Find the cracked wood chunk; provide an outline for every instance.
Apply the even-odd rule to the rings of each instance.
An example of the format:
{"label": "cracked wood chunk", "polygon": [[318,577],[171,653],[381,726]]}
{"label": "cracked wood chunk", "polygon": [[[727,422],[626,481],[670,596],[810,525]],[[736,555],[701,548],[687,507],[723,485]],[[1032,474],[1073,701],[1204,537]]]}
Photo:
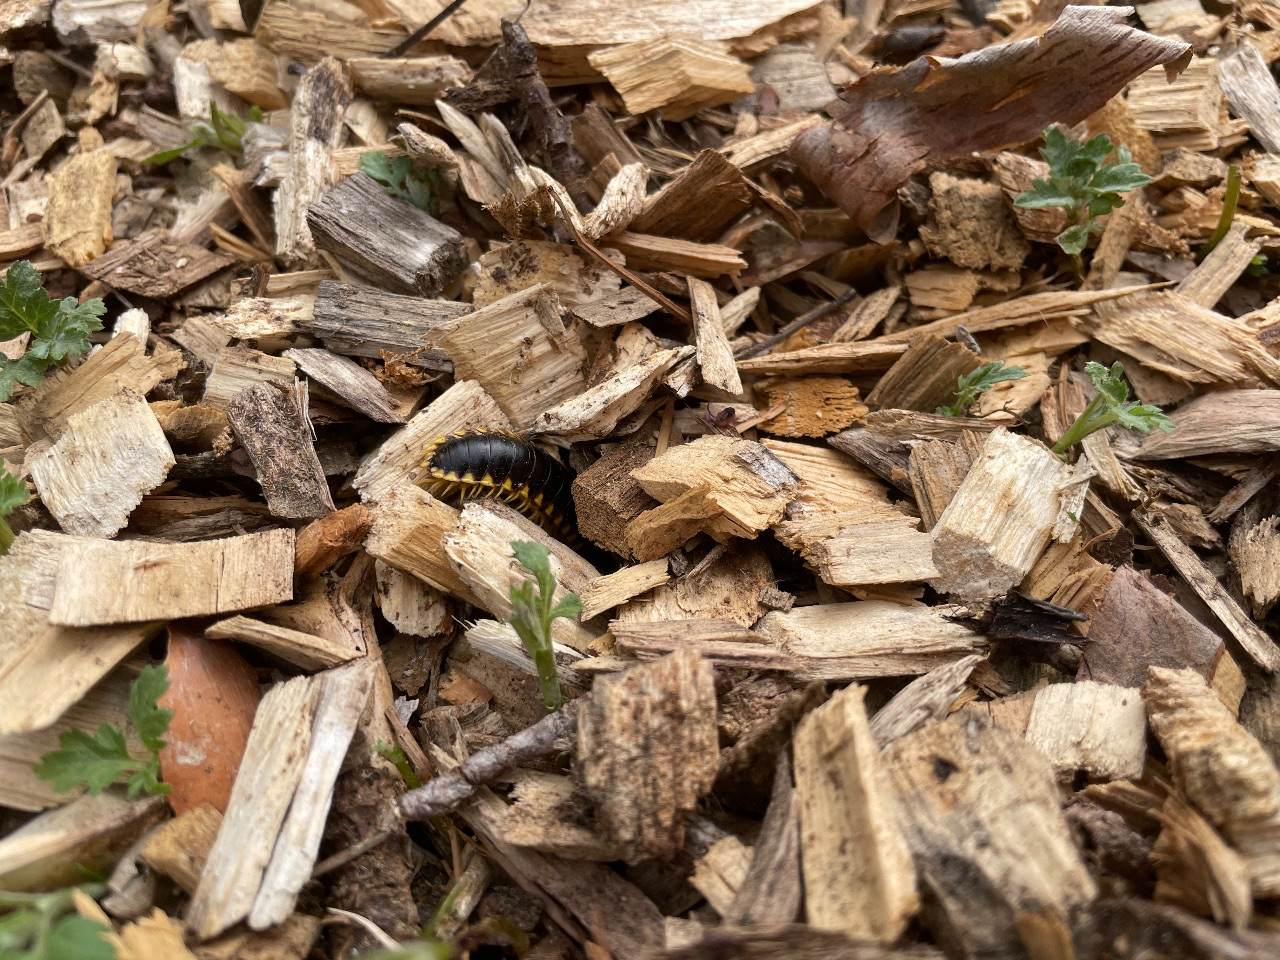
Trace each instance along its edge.
{"label": "cracked wood chunk", "polygon": [[685,649],[619,676],[598,679],[578,721],[577,762],[585,789],[597,805],[597,820],[607,839],[623,845],[629,862],[672,856],[683,847],[685,816],[696,808],[697,801],[711,789],[719,766],[716,698],[713,667],[695,651]]}

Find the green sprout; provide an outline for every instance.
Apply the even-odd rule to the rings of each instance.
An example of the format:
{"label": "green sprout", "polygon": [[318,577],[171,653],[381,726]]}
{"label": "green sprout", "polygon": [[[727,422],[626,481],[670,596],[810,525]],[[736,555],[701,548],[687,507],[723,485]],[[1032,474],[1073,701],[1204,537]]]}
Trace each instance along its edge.
{"label": "green sprout", "polygon": [[[1196,254],[1197,262],[1203,261],[1221,242],[1227,235],[1237,213],[1241,187],[1241,172],[1237,166],[1232,165],[1228,169],[1222,209],[1214,230]],[[1244,271],[1251,276],[1259,277],[1267,273],[1268,257],[1264,254],[1260,253],[1253,256]]]}
{"label": "green sprout", "polygon": [[411,764],[406,753],[402,747],[379,740],[373,747],[374,752],[395,765],[405,784],[410,789],[416,789],[422,785],[420,779]]}
{"label": "green sprout", "polygon": [[963,416],[980,395],[999,383],[1024,379],[1028,374],[1024,368],[1017,366],[1004,366],[1004,361],[992,361],[958,378],[954,402],[948,405],[936,407],[935,414],[949,416]]}
{"label": "green sprout", "polygon": [[158,707],[158,699],[170,688],[166,665],[144,667],[131,687],[128,709],[130,722],[149,755],[139,760],[129,753],[123,731],[111,724],[102,722],[95,735],[76,728],[59,736],[59,749],[44,755],[34,769],[39,778],[53,781],[54,789],[59,792],[70,791],[84,785],[92,795],[127,777],[127,796],[132,800],[144,792],[150,794],[169,794],[170,786],[159,781],[159,752],[167,745],[163,739],[173,715],[172,709]]}
{"label": "green sprout", "polygon": [[[117,955],[114,947],[103,935],[113,932],[103,924],[76,914],[74,904],[75,888],[66,888],[49,892],[35,893],[0,891],[0,957],[4,960],[116,960]],[[103,883],[78,888],[94,898],[107,891]]]}
{"label": "green sprout", "polygon": [[538,592],[535,597],[533,585],[528,579],[510,587],[510,597],[513,608],[511,623],[534,662],[538,673],[540,688],[548,713],[558,709],[566,702],[560,687],[554,655],[551,630],[553,621],[558,618],[574,619],[582,612],[582,603],[576,594],[568,593],[556,604],[553,599],[557,584],[550,567],[548,549],[541,544],[527,541],[518,541],[511,544],[516,559],[537,578]]}
{"label": "green sprout", "polygon": [[30,500],[30,493],[21,477],[11,474],[0,465],[0,555],[6,554],[14,542],[15,537],[5,518],[15,509]]}
{"label": "green sprout", "polygon": [[10,266],[0,288],[0,340],[11,340],[29,332],[30,340],[24,354],[16,360],[0,354],[0,403],[9,399],[18,383],[34,387],[40,383],[49,367],[63,364],[71,357],[85,353],[90,349],[89,334],[103,329],[99,317],[106,311],[103,301],[97,297],[79,305],[75,297],[67,297],[59,301],[51,298],[42,286],[40,276],[29,261],[20,260]]}
{"label": "green sprout", "polygon": [[[1095,219],[1124,204],[1122,194],[1152,182],[1132,160],[1130,152],[1124,145],[1114,146],[1108,135],[1100,134],[1087,141],[1068,138],[1059,127],[1051,126],[1043,132],[1044,145],[1039,154],[1050,166],[1048,179],[1034,179],[1031,188],[1018,196],[1014,202],[1017,206],[1029,209],[1060,207],[1067,212],[1067,226],[1055,239],[1062,250],[1075,258],[1079,267],[1079,257],[1087,245],[1091,234],[1102,231]],[[1116,162],[1106,162],[1114,148]]]}
{"label": "green sprout", "polygon": [[1123,375],[1123,365],[1116,361],[1109,370],[1101,364],[1090,361],[1084,368],[1097,389],[1097,394],[1052,448],[1052,452],[1064,458],[1067,450],[1094,432],[1117,424],[1146,434],[1155,427],[1170,433],[1175,425],[1157,406],[1136,403],[1128,400],[1129,386]]}
{"label": "green sprout", "polygon": [[381,185],[389,195],[405,200],[434,217],[438,212],[438,194],[440,183],[439,173],[433,169],[425,169],[415,166],[412,159],[407,156],[390,157],[384,152],[371,151],[361,154],[361,169]]}
{"label": "green sprout", "polygon": [[[147,165],[162,165],[180,157],[190,149],[204,147],[222,150],[238,154],[243,152],[243,137],[247,129],[247,122],[234,114],[222,111],[211,101],[209,106],[210,118],[208,123],[197,121],[192,124],[190,130],[192,138],[188,143],[167,150],[163,150],[144,158],[141,162]],[[257,105],[250,107],[248,121],[256,123],[263,121],[264,114]]]}

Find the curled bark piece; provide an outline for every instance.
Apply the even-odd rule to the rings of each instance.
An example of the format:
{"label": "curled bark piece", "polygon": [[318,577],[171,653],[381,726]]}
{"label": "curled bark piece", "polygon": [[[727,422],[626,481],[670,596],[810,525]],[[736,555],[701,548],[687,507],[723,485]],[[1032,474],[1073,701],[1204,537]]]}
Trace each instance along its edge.
{"label": "curled bark piece", "polygon": [[809,128],[792,143],[789,153],[803,172],[877,242],[886,242],[896,234],[898,215],[896,192],[912,173],[927,164],[978,151],[994,150],[1033,140],[1052,122],[1075,124],[1098,109],[1135,77],[1158,64],[1176,74],[1190,57],[1190,45],[1135,30],[1124,22],[1133,8],[1068,6],[1051,28],[1039,37],[991,47],[954,59],[922,57],[901,70],[874,72],[850,87],[829,111],[838,123]]}

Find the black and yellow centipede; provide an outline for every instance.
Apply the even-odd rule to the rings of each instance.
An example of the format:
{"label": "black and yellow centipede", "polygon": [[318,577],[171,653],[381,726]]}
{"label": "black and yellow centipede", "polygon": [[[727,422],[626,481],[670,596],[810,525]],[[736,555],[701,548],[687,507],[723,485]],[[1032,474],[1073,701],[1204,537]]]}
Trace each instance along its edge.
{"label": "black and yellow centipede", "polygon": [[514,433],[502,430],[464,430],[436,438],[425,448],[421,465],[427,474],[419,483],[432,495],[455,506],[477,499],[496,499],[507,503],[550,533],[567,543],[573,544],[579,541],[571,490],[574,474],[551,455]]}

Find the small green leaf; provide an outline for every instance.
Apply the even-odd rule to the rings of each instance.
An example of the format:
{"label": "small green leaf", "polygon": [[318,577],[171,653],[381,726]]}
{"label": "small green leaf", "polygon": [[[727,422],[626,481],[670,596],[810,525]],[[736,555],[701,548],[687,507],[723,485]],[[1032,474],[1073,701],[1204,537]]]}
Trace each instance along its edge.
{"label": "small green leaf", "polygon": [[102,723],[95,736],[77,728],[60,734],[58,750],[44,755],[34,771],[38,777],[52,781],[55,791],[66,792],[85,784],[91,794],[97,794],[136,767],[136,762],[129,756],[122,733],[110,724]]}
{"label": "small green leaf", "polygon": [[159,151],[140,160],[143,165],[164,165],[180,157],[189,150],[201,144],[195,139],[183,145],[165,150]]}
{"label": "small green leaf", "polygon": [[1136,163],[1124,163],[1101,168],[1092,178],[1089,185],[1095,191],[1122,193],[1144,186],[1151,182],[1151,178],[1142,172],[1141,168]]}
{"label": "small green leaf", "polygon": [[1079,255],[1087,246],[1090,233],[1089,224],[1078,224],[1065,230],[1056,237],[1056,241],[1064,252],[1074,255]]}
{"label": "small green leaf", "polygon": [[109,930],[104,924],[76,915],[67,915],[60,918],[51,928],[43,945],[43,951],[37,955],[31,955],[33,960],[38,956],[40,960],[116,960],[116,952],[111,943],[103,937]]}
{"label": "small green leaf", "polygon": [[8,516],[13,510],[30,500],[31,495],[25,483],[21,478],[10,473],[6,470],[0,468],[0,517]]}
{"label": "small green leaf", "polygon": [[579,597],[574,593],[568,593],[551,609],[551,619],[563,618],[575,620],[582,614],[583,606]]}
{"label": "small green leaf", "polygon": [[1071,206],[1075,201],[1073,196],[1062,189],[1060,185],[1046,180],[1037,179],[1032,182],[1031,188],[1018,195],[1014,201],[1016,205],[1024,208],[1033,209],[1060,206]]}
{"label": "small green leaf", "polygon": [[173,709],[158,707],[157,702],[170,687],[166,665],[149,665],[141,671],[131,688],[128,711],[131,723],[144,745],[152,752],[159,752],[166,744],[162,738],[167,731],[173,715]]}

